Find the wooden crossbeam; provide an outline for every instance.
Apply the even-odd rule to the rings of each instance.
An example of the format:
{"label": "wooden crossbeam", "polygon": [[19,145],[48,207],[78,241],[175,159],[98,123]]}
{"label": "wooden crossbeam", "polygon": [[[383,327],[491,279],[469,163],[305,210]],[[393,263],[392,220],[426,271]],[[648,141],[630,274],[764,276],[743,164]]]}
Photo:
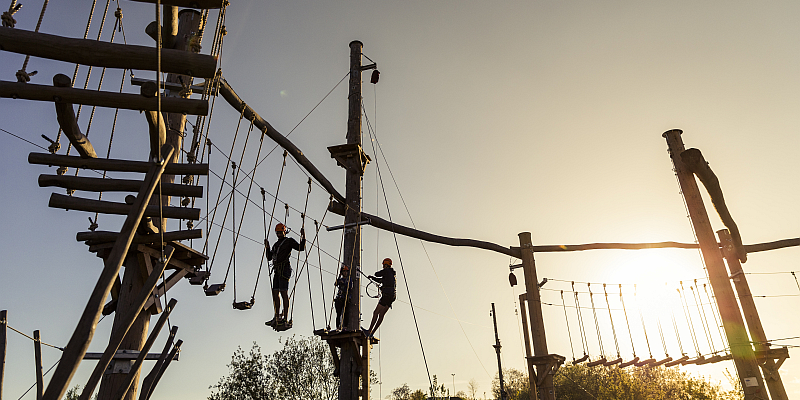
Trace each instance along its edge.
{"label": "wooden crossbeam", "polygon": [[[178,83],[162,81],[161,84],[161,88],[172,91],[178,92],[183,90],[183,85]],[[135,86],[142,86],[146,84],[157,84],[156,81],[142,78],[135,77],[130,79],[130,83]],[[204,94],[206,90],[206,83],[189,86],[193,94]],[[210,95],[215,95],[218,93],[213,91],[213,86],[209,88]],[[209,79],[208,83],[212,83]]]}
{"label": "wooden crossbeam", "polygon": [[154,386],[154,382],[153,382],[162,366],[166,361],[171,347],[178,330],[178,325],[173,325],[170,331],[170,333],[166,341],[160,357],[156,364],[153,367],[151,371],[143,380],[139,397],[140,400],[147,397]]}
{"label": "wooden crossbeam", "polygon": [[[120,93],[65,87],[56,87],[27,83],[0,81],[0,98],[6,98],[41,101],[52,101],[68,106],[79,104],[121,109],[154,111],[158,110],[158,99],[145,97],[138,94]],[[186,99],[178,97],[161,97],[161,112],[169,112],[204,116],[208,114],[208,100]],[[5,28],[0,28],[0,32]]]}
{"label": "wooden crossbeam", "polygon": [[[130,192],[137,193],[143,182],[139,180],[121,179],[112,179],[96,177],[90,177],[41,174],[38,179],[38,183],[39,187],[59,187],[72,190],[76,190],[96,192]],[[162,196],[203,197],[203,187],[201,186],[176,184],[172,183],[162,183],[161,192]]]}
{"label": "wooden crossbeam", "polygon": [[[143,351],[127,350],[118,350],[112,358],[115,360],[136,360],[142,354],[145,361],[154,361],[159,359],[161,353],[147,353]],[[102,357],[103,353],[99,352],[87,352],[83,359],[86,360],[98,360]],[[175,361],[179,361],[177,356]]]}
{"label": "wooden crossbeam", "polygon": [[[76,235],[76,241],[89,241],[93,244],[111,242],[115,241],[119,234],[117,232],[101,231],[78,232]],[[180,240],[199,239],[203,237],[201,228],[200,229],[186,230],[166,232],[163,235],[164,242],[171,242]],[[137,235],[134,236],[132,243],[137,244],[144,244],[161,243],[162,239],[162,235],[157,234],[145,235]]]}
{"label": "wooden crossbeam", "polygon": [[[76,156],[57,155],[48,153],[39,153],[31,152],[28,157],[29,164],[70,167],[88,169],[121,172],[130,172],[147,173],[154,163],[150,162],[113,159],[86,159]],[[190,164],[168,163],[163,173],[175,175],[208,175],[209,171],[209,164]]]}
{"label": "wooden crossbeam", "polygon": [[[96,158],[97,155],[90,141],[80,130],[72,103],[68,101],[60,100],[55,101],[55,108],[57,120],[65,135],[78,152],[82,158]],[[56,74],[53,79],[54,86],[63,88],[71,86],[71,80],[68,76],[61,74]]]}
{"label": "wooden crossbeam", "polygon": [[[223,0],[162,0],[160,4],[182,7],[201,9],[218,9],[222,7]],[[132,1],[156,4],[156,0],[134,0]]]}
{"label": "wooden crossbeam", "polygon": [[[183,261],[179,260],[177,256],[174,255],[172,259],[170,259],[169,265],[174,266],[179,269],[186,270],[188,274],[196,271],[195,267]],[[160,251],[152,248],[145,245],[138,245],[137,250],[143,253],[151,256],[157,258],[161,256]],[[175,243],[169,244],[174,247]]]}
{"label": "wooden crossbeam", "polygon": [[[132,207],[131,205],[107,201],[81,198],[54,193],[52,192],[49,203],[49,207],[107,214],[126,215]],[[189,208],[166,206],[160,208],[156,205],[151,205],[146,207],[144,217],[159,217],[192,220],[200,220],[200,209],[196,208]]]}
{"label": "wooden crossbeam", "polygon": [[[54,372],[42,397],[43,400],[59,400],[64,394],[90,344],[103,308],[103,303],[119,273],[125,257],[129,249],[136,228],[140,223],[147,205],[164,171],[166,163],[153,164],[145,179],[145,183],[140,190],[121,229],[110,255],[105,260],[105,266],[99,278],[75,329],[64,350],[58,366]],[[171,145],[165,145],[162,151],[162,159],[170,158],[175,150]]]}
{"label": "wooden crossbeam", "polygon": [[[87,39],[76,39],[6,27],[0,27],[0,50],[67,62],[102,67],[154,71],[158,70],[157,50],[153,47],[109,43]],[[172,49],[161,49],[161,72],[180,74],[204,78],[212,78],[216,72],[216,57]]]}

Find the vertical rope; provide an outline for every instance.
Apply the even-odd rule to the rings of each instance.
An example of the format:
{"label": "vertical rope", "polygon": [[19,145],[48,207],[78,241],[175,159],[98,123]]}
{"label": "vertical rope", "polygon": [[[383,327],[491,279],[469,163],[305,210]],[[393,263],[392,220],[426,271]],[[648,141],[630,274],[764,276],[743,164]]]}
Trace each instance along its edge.
{"label": "vertical rope", "polygon": [[628,330],[632,348],[633,356],[635,359],[636,355],[636,354],[632,335],[626,309],[624,302],[622,291],[622,284],[619,284],[620,300],[620,301],[622,305],[625,318],[626,324]]}
{"label": "vertical rope", "polygon": [[635,284],[634,285],[634,299],[636,307],[637,308],[639,313],[644,335],[645,337],[649,355],[651,359],[652,357],[652,351],[650,346],[649,339],[647,334],[645,322],[643,316],[640,305],[639,304],[637,294],[637,288]]}
{"label": "vertical rope", "polygon": [[606,289],[606,285],[604,282],[603,287],[604,295],[608,310],[612,332],[617,353],[617,356],[619,359],[620,355],[619,346],[617,336],[615,331],[615,327],[613,321],[610,304],[608,300],[608,295]]}
{"label": "vertical rope", "polygon": [[701,355],[696,337],[695,331],[693,325],[693,324],[689,310],[688,303],[685,301],[682,290],[683,288],[682,280],[680,283],[680,289],[676,289],[680,297],[681,304],[687,321],[690,329],[690,333],[692,341],[698,356]]}
{"label": "vertical rope", "polygon": [[571,351],[573,359],[574,360],[576,359],[574,351],[573,343],[572,342],[567,313],[565,304],[564,299],[564,292],[562,289],[560,292],[562,302],[562,306],[564,311],[565,319],[568,332],[568,336],[569,338]]}
{"label": "vertical rope", "polygon": [[707,297],[709,303],[712,309],[711,313],[714,318],[715,324],[716,325],[718,334],[719,334],[723,349],[728,347],[725,335],[722,331],[722,327],[717,317],[718,309],[714,305],[709,294],[706,284],[703,284],[703,288]]}
{"label": "vertical rope", "polygon": [[707,321],[708,321],[705,315],[704,307],[702,306],[698,291],[695,291],[694,287],[695,287],[697,283],[696,278],[694,281],[694,286],[690,286],[690,290],[692,291],[693,297],[696,303],[699,313],[701,317],[701,321],[704,331],[707,340],[712,352],[716,351],[711,335],[711,332],[708,326]]}
{"label": "vertical rope", "polygon": [[588,340],[582,316],[581,308],[579,302],[578,293],[574,287],[575,282],[573,280],[572,285],[572,290],[575,300],[577,317],[579,326],[579,332],[580,332],[583,351],[584,356],[588,355]]}
{"label": "vertical rope", "polygon": [[601,355],[601,357],[605,357],[605,354],[602,342],[600,330],[598,319],[596,313],[595,305],[593,299],[593,294],[590,287],[591,283],[587,283],[588,288],[590,296],[590,300],[596,328]]}
{"label": "vertical rope", "polygon": [[[31,73],[27,73],[26,70],[30,57],[30,55],[26,55],[24,62],[21,69],[15,74],[19,82],[30,82],[30,77],[36,75],[38,71],[34,71]],[[34,32],[38,32],[42,23],[49,0],[45,0],[42,7],[37,24],[35,28]],[[14,3],[16,3],[16,0],[12,3],[12,7],[10,10],[14,8]],[[21,4],[15,8],[18,10]]]}

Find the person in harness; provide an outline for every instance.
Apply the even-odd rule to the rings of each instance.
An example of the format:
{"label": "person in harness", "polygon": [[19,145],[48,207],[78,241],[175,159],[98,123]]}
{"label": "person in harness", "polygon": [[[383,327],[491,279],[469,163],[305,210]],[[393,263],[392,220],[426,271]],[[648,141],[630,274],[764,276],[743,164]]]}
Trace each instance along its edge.
{"label": "person in harness", "polygon": [[[289,306],[288,288],[292,270],[289,260],[293,249],[299,251],[304,251],[306,242],[304,229],[300,229],[301,239],[299,243],[294,239],[286,237],[287,229],[284,224],[278,223],[275,227],[276,236],[279,238],[274,245],[270,248],[267,242],[267,260],[272,261],[274,274],[272,285],[273,302],[275,315],[273,319],[264,324],[277,328],[282,327],[287,324],[286,320]],[[281,313],[281,298],[283,301],[283,307]]]}
{"label": "person in harness", "polygon": [[336,312],[336,331],[347,332],[346,323],[350,313],[347,311],[346,306],[347,298],[349,293],[353,288],[355,282],[351,279],[350,268],[343,263],[339,275],[335,283],[337,290],[334,300],[334,304]]}
{"label": "person in harness", "polygon": [[380,285],[381,297],[374,311],[370,327],[364,333],[371,338],[380,326],[386,313],[396,298],[396,273],[392,266],[392,260],[389,258],[385,258],[382,263],[383,269],[368,278]]}

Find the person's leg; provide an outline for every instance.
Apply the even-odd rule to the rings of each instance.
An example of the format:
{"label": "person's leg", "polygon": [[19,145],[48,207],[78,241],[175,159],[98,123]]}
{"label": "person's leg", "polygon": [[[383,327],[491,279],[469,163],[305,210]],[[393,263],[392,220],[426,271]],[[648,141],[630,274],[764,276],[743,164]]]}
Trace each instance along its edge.
{"label": "person's leg", "polygon": [[279,294],[278,290],[273,289],[272,292],[273,304],[274,312],[274,316],[271,322],[276,322],[278,318],[279,312]]}
{"label": "person's leg", "polygon": [[340,330],[342,326],[342,312],[344,308],[344,299],[342,298],[336,298],[334,301],[336,313],[335,328]]}
{"label": "person's leg", "polygon": [[288,293],[288,289],[280,290],[280,294],[283,300],[283,307],[282,318],[285,320],[283,321],[287,320],[288,314],[289,300]]}
{"label": "person's leg", "polygon": [[374,310],[373,315],[369,329],[367,330],[367,334],[370,335],[378,328],[388,307],[383,305],[379,303]]}

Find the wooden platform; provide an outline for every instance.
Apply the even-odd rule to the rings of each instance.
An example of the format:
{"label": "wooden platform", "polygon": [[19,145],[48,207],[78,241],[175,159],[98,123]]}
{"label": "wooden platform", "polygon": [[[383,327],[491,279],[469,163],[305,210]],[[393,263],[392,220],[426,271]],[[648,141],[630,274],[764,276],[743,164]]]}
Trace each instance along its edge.
{"label": "wooden platform", "polygon": [[[363,332],[364,331],[350,332],[326,331],[322,332],[314,332],[319,338],[337,347],[341,347],[354,340],[361,341],[367,338]],[[371,336],[370,340],[370,344],[379,344],[380,339]]]}

